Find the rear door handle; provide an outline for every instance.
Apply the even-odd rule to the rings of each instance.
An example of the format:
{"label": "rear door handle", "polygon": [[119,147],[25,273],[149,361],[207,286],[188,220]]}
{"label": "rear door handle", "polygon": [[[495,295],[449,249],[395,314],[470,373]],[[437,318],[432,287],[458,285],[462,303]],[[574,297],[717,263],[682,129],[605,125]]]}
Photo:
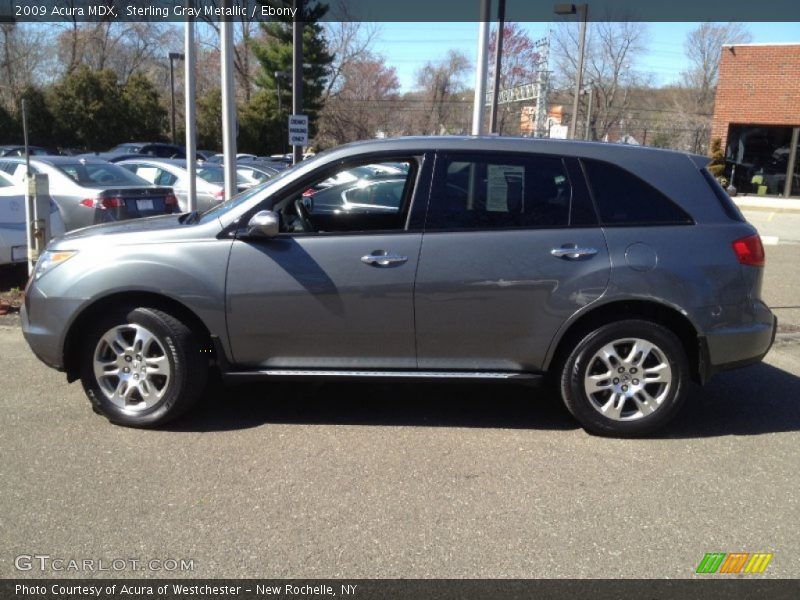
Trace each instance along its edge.
{"label": "rear door handle", "polygon": [[372,266],[383,267],[405,263],[408,259],[407,257],[385,251],[373,251],[372,253],[361,257],[361,261],[365,264]]}
{"label": "rear door handle", "polygon": [[553,257],[564,258],[572,260],[593,256],[597,254],[598,250],[594,248],[584,247],[578,247],[576,245],[566,246],[559,248],[553,248],[550,253]]}

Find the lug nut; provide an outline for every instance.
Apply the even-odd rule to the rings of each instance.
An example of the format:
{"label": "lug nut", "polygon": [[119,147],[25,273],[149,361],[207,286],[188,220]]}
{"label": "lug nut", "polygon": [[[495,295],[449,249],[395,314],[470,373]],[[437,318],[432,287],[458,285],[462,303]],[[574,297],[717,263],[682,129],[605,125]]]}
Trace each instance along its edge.
{"label": "lug nut", "polygon": [[138,355],[137,353],[136,358],[137,361],[141,361],[142,359],[141,355]]}
{"label": "lug nut", "polygon": [[635,374],[637,371],[638,370],[634,367],[630,369],[630,372]]}
{"label": "lug nut", "polygon": [[637,379],[633,379],[633,382],[631,382],[635,385],[638,385],[639,384],[639,380]]}
{"label": "lug nut", "polygon": [[138,374],[134,374],[134,379],[137,380],[139,379],[139,375]]}
{"label": "lug nut", "polygon": [[130,371],[131,370],[127,367],[124,367],[123,370],[124,373],[129,373]]}
{"label": "lug nut", "polygon": [[625,368],[623,367],[619,367],[618,371],[619,373],[623,373],[625,372]]}
{"label": "lug nut", "polygon": [[623,385],[622,388],[623,391],[627,391],[628,390],[628,386],[627,385]]}
{"label": "lug nut", "polygon": [[125,355],[125,361],[127,362],[131,362],[132,358],[130,355]]}
{"label": "lug nut", "polygon": [[614,378],[613,381],[614,384],[618,384],[619,383],[619,379],[618,378]]}

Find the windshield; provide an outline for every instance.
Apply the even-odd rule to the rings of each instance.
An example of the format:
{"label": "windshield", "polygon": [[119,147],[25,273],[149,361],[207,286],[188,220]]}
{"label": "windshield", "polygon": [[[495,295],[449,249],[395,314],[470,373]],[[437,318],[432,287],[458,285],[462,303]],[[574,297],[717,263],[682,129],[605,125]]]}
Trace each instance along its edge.
{"label": "windshield", "polygon": [[150,183],[118,165],[109,163],[88,163],[77,162],[71,163],[58,164],[56,168],[80,185],[91,187],[106,186],[144,186],[151,187]]}
{"label": "windshield", "polygon": [[115,153],[136,154],[140,152],[143,147],[142,145],[126,144],[121,144],[111,149],[108,153]]}

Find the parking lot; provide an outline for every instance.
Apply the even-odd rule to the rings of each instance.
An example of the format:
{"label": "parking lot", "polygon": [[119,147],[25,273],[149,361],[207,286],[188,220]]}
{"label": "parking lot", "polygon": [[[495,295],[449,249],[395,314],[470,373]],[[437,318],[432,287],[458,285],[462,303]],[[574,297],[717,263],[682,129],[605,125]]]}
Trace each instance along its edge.
{"label": "parking lot", "polygon": [[[800,503],[797,496],[800,467],[800,335],[797,284],[800,274],[791,227],[767,251],[766,297],[782,321],[782,332],[764,363],[718,376],[705,389],[695,387],[683,412],[663,434],[644,440],[601,439],[582,432],[556,398],[524,387],[482,385],[284,384],[215,390],[201,409],[168,430],[147,431],[118,428],[92,413],[80,387],[39,363],[30,353],[12,317],[0,324],[0,434],[2,491],[0,495],[0,577],[85,576],[91,572],[17,571],[14,557],[35,554],[78,559],[193,560],[192,572],[143,573],[152,576],[235,577],[438,577],[561,577],[634,578],[691,577],[706,552],[767,552],[775,554],[763,577],[800,577]],[[752,217],[765,236],[788,221],[759,213]],[[129,577],[143,574],[124,570],[96,575]]]}

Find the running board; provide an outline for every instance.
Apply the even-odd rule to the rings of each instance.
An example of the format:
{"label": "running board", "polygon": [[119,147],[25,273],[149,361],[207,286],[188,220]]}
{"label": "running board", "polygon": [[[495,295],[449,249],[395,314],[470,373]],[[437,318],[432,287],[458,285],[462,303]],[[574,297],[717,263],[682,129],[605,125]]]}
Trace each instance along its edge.
{"label": "running board", "polygon": [[264,380],[287,379],[299,380],[303,379],[358,380],[389,380],[406,379],[410,380],[491,381],[537,384],[541,382],[543,375],[534,373],[514,372],[445,371],[397,370],[392,371],[382,370],[335,370],[271,369],[253,371],[229,372],[224,374],[225,380],[232,383]]}

